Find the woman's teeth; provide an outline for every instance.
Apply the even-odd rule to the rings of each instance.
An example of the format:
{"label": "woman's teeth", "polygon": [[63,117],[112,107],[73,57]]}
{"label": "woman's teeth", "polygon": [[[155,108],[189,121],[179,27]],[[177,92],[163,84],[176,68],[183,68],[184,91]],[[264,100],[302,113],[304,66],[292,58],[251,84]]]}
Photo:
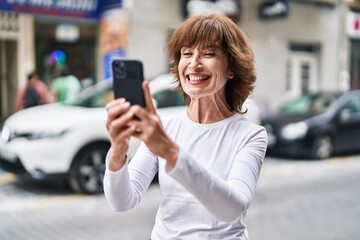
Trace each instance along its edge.
{"label": "woman's teeth", "polygon": [[201,81],[206,80],[209,78],[206,76],[197,76],[189,75],[189,80],[192,81]]}

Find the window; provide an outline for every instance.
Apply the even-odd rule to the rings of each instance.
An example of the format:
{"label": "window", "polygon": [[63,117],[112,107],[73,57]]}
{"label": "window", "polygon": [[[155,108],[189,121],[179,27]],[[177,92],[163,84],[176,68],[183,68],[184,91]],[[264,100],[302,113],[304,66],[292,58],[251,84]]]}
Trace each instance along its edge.
{"label": "window", "polygon": [[338,95],[328,94],[311,95],[306,94],[298,98],[283,105],[280,111],[282,113],[289,115],[314,114],[322,113],[325,112],[336,100]]}

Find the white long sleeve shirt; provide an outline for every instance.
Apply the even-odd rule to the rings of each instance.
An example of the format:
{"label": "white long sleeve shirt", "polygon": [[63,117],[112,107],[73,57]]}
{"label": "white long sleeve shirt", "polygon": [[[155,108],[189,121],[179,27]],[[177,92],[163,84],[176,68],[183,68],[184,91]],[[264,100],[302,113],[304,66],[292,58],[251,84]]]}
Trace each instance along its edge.
{"label": "white long sleeve shirt", "polygon": [[191,239],[248,239],[244,218],[254,194],[261,166],[265,155],[267,143],[267,135],[264,128],[249,121],[239,114],[218,122],[209,124],[199,124],[190,120],[185,111],[163,122],[164,127],[169,135],[180,146],[180,152],[175,167],[171,169],[166,169],[166,160],[156,156],[142,143],[134,157],[129,164],[114,173],[108,167],[108,160],[104,180],[104,192],[109,203],[117,211],[126,211],[136,206],[158,171],[161,194],[161,200],[151,237],[152,240]]}

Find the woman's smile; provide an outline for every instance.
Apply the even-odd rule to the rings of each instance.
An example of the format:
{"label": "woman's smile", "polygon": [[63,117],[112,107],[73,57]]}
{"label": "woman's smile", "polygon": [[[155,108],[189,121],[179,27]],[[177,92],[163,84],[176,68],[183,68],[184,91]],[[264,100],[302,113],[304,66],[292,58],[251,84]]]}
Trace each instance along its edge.
{"label": "woman's smile", "polygon": [[192,85],[201,85],[203,84],[210,79],[210,76],[209,75],[199,74],[188,74],[186,78],[188,82]]}

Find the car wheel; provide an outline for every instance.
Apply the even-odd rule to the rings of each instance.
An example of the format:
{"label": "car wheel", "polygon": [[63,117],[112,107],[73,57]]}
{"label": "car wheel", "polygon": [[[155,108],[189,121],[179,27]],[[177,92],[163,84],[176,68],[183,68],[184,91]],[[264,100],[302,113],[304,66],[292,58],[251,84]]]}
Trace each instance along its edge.
{"label": "car wheel", "polygon": [[326,134],[324,135],[322,135],[316,138],[313,145],[312,157],[316,159],[325,159],[331,157],[333,153],[334,149],[334,147],[333,140],[330,135]]}
{"label": "car wheel", "polygon": [[109,148],[109,144],[99,144],[93,144],[88,146],[79,152],[76,156],[70,170],[69,177],[69,184],[71,188],[74,192],[79,193],[95,194],[103,192],[103,180],[105,169],[105,159]]}

